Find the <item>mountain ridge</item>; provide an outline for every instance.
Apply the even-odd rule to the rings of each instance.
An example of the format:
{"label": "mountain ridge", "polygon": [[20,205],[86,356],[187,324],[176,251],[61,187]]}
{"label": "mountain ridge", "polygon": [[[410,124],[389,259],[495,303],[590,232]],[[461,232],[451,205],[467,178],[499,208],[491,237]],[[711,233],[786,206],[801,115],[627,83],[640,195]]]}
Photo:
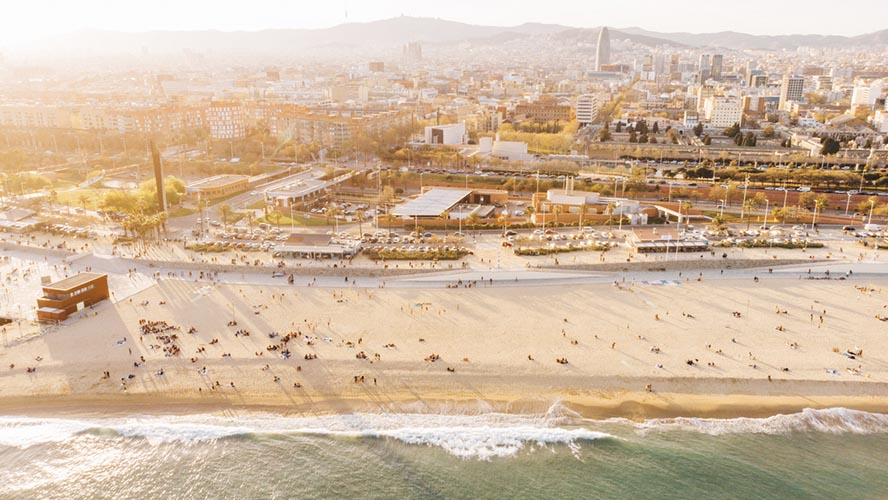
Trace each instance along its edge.
{"label": "mountain ridge", "polygon": [[[519,37],[551,37],[568,41],[594,42],[600,27],[578,27],[531,22],[513,26],[485,26],[437,18],[400,16],[376,21],[346,23],[327,28],[299,29],[281,28],[249,31],[193,30],[174,30],[135,32],[123,32],[107,30],[87,30],[46,39],[32,49],[74,51],[81,50],[89,53],[137,51],[147,48],[154,52],[193,50],[245,52],[307,49],[331,45],[363,47],[396,47],[411,41],[418,41],[428,44],[446,44],[477,41],[484,43],[504,42]],[[732,31],[712,33],[690,33],[684,32],[662,33],[635,27],[611,28],[611,39],[626,39],[646,45],[667,45],[697,48],[791,50],[803,46],[818,48],[848,48],[877,45],[888,45],[888,29],[856,36],[826,35],[754,35]]]}

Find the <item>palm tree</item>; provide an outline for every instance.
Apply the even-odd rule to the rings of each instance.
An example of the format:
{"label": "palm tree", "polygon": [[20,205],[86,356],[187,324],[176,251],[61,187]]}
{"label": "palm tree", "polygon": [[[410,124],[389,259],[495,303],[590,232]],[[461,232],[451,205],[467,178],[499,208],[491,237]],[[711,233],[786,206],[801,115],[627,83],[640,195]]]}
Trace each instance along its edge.
{"label": "palm tree", "polygon": [[52,190],[49,195],[50,205],[50,212],[54,211],[54,207],[57,203],[58,199],[58,193],[54,190]]}
{"label": "palm tree", "polygon": [[477,214],[475,213],[471,213],[467,218],[467,225],[471,226],[476,229],[478,222],[479,224],[479,218]]}
{"label": "palm tree", "polygon": [[387,226],[388,232],[388,237],[390,238],[391,236],[392,226],[396,219],[396,216],[392,214],[388,211],[384,216],[383,218]]}
{"label": "palm tree", "polygon": [[712,219],[709,225],[710,229],[719,232],[723,231],[727,224],[725,216],[722,214],[716,214]]}
{"label": "palm tree", "polygon": [[822,210],[828,206],[829,201],[825,196],[821,195],[816,198],[814,205],[814,212],[812,222],[812,230],[816,225],[816,221],[818,212],[822,212]]}
{"label": "palm tree", "polygon": [[580,214],[579,220],[578,231],[579,232],[584,232],[584,218],[588,208],[587,203],[586,205],[585,200],[580,206],[579,214]]}
{"label": "palm tree", "polygon": [[336,205],[332,203],[326,207],[324,211],[327,219],[327,223],[329,224],[330,218],[333,217],[335,224],[335,229],[338,233],[338,220],[337,216],[340,214],[340,209]]}
{"label": "palm tree", "polygon": [[87,203],[91,200],[91,197],[86,193],[79,193],[81,194],[77,197],[85,214],[87,209],[86,207]]}
{"label": "palm tree", "polygon": [[[159,228],[164,234],[167,233],[167,226],[166,226],[169,216],[167,212],[159,212],[158,215],[158,220]],[[160,233],[159,236],[160,238]]]}
{"label": "palm tree", "polygon": [[266,215],[266,219],[274,225],[279,227],[280,222],[283,217],[283,214],[276,210],[270,212]]}
{"label": "palm tree", "polygon": [[254,217],[254,214],[252,210],[248,210],[246,214],[246,217],[248,222],[249,232],[251,236],[253,228],[252,225]]}
{"label": "palm tree", "polygon": [[[689,211],[693,205],[690,201],[685,200],[679,202],[679,212],[681,213],[682,209],[683,209],[687,219],[689,220]],[[679,220],[679,229],[680,227],[680,218]],[[621,212],[621,219],[623,215]]]}
{"label": "palm tree", "polygon": [[561,205],[556,205],[553,207],[554,223],[554,227],[557,227],[558,223],[558,215],[563,212],[563,206]]}
{"label": "palm tree", "polygon": [[505,215],[500,215],[500,216],[497,220],[498,223],[502,224],[503,228],[503,232],[502,236],[505,237],[506,227],[507,227],[508,219]]}
{"label": "palm tree", "polygon": [[607,205],[606,209],[606,213],[610,216],[608,220],[608,224],[612,224],[613,215],[615,214],[616,206],[616,202],[612,202]]}
{"label": "palm tree", "polygon": [[753,211],[757,206],[757,200],[754,198],[747,198],[743,203],[741,211],[741,224],[743,219],[745,216],[747,223],[747,231],[749,228],[750,222],[749,213]]}
{"label": "palm tree", "polygon": [[449,210],[446,210],[440,214],[439,217],[443,220],[444,224],[444,240],[446,243],[447,235],[447,222],[450,216],[450,214]]}
{"label": "palm tree", "polygon": [[232,207],[228,204],[222,204],[219,208],[221,215],[221,219],[225,229],[227,232],[227,225],[229,221],[233,211]]}
{"label": "palm tree", "polygon": [[133,219],[131,216],[126,218],[122,220],[121,226],[124,231],[124,237],[128,237],[130,233],[133,228]]}
{"label": "palm tree", "polygon": [[161,227],[161,219],[160,214],[164,212],[162,212],[155,214],[151,215],[147,220],[148,230],[149,228],[151,232],[152,238],[156,239],[160,239]]}
{"label": "palm tree", "polygon": [[362,210],[358,210],[356,213],[356,219],[359,225],[359,237],[363,239],[363,234],[362,225],[365,220],[365,214]]}
{"label": "palm tree", "polygon": [[533,225],[535,225],[533,217],[535,210],[533,206],[528,206],[524,211],[526,215]]}
{"label": "palm tree", "polygon": [[44,205],[44,201],[42,197],[35,197],[29,199],[27,203],[30,208],[38,215],[40,214]]}

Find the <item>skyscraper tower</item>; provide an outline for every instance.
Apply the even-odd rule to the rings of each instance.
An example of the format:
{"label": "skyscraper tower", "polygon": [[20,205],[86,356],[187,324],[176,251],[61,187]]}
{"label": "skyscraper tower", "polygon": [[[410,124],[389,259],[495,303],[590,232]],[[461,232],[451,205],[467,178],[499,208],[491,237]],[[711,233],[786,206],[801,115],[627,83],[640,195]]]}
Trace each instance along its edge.
{"label": "skyscraper tower", "polygon": [[720,81],[722,77],[723,67],[723,54],[715,54],[712,56],[711,63],[710,74],[711,78],[717,81]]}
{"label": "skyscraper tower", "polygon": [[609,33],[607,27],[603,27],[601,30],[598,38],[596,54],[596,60],[595,71],[601,71],[602,65],[606,65],[610,63],[610,42]]}
{"label": "skyscraper tower", "polygon": [[162,212],[166,212],[167,208],[163,169],[159,152],[153,140],[150,140],[150,148],[153,161],[156,187],[157,192],[156,193],[159,210]]}

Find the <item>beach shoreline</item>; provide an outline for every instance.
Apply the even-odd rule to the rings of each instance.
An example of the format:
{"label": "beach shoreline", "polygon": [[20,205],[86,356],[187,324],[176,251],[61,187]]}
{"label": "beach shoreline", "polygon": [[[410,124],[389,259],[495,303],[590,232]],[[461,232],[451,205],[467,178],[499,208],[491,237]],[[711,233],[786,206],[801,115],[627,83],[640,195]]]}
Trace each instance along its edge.
{"label": "beach shoreline", "polygon": [[698,418],[715,419],[760,418],[799,413],[808,409],[818,410],[840,408],[888,415],[888,391],[880,384],[879,391],[855,391],[863,394],[848,395],[772,394],[721,394],[660,392],[598,391],[587,394],[565,391],[529,396],[522,394],[493,394],[489,395],[436,393],[430,390],[419,399],[414,393],[388,393],[363,396],[310,394],[311,402],[295,402],[289,398],[275,394],[241,394],[234,397],[217,395],[213,396],[150,394],[112,395],[83,395],[39,397],[0,397],[0,416],[25,416],[35,418],[123,418],[135,416],[181,416],[205,414],[236,416],[257,413],[294,417],[361,414],[408,414],[471,415],[493,413],[524,415],[545,415],[555,407],[583,418],[598,420],[617,418],[638,422],[663,418]]}

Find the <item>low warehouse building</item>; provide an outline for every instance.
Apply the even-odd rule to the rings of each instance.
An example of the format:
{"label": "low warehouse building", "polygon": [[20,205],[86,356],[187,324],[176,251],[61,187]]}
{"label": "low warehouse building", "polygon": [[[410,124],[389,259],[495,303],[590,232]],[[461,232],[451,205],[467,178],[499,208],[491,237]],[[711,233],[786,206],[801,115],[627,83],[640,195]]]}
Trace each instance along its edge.
{"label": "low warehouse building", "polygon": [[197,197],[198,195],[204,199],[212,199],[221,198],[233,194],[243,192],[249,188],[249,177],[242,175],[218,175],[190,183],[186,187],[186,194]]}
{"label": "low warehouse building", "polygon": [[71,277],[43,286],[43,297],[38,298],[37,317],[39,321],[62,321],[71,315],[85,308],[89,307],[110,297],[107,275],[87,272],[83,272]]}

